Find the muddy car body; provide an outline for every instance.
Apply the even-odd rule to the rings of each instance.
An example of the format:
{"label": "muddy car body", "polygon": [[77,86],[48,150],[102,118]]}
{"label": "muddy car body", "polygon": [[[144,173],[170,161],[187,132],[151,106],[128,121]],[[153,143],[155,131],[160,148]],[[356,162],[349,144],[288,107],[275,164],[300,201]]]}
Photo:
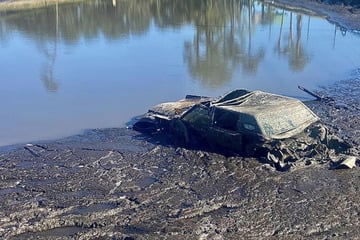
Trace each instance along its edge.
{"label": "muddy car body", "polygon": [[252,154],[260,149],[266,148],[270,148],[276,140],[294,137],[319,120],[319,118],[299,100],[287,97],[259,91],[235,90],[217,99],[204,97],[188,96],[184,99],[176,102],[159,104],[151,109],[133,126],[135,130],[151,132],[162,131],[167,131],[174,134],[185,143],[189,143],[191,135],[194,135],[205,141],[212,146],[217,146],[248,154]]}

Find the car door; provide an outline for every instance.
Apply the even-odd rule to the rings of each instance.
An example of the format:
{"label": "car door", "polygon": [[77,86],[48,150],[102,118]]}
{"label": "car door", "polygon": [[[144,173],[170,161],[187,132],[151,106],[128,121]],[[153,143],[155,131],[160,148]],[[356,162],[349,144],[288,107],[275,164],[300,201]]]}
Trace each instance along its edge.
{"label": "car door", "polygon": [[223,109],[218,108],[214,108],[213,112],[212,123],[207,134],[208,136],[208,141],[214,143],[219,146],[237,151],[241,151],[242,141],[242,133],[238,131],[238,127],[239,115],[237,112],[230,111]]}

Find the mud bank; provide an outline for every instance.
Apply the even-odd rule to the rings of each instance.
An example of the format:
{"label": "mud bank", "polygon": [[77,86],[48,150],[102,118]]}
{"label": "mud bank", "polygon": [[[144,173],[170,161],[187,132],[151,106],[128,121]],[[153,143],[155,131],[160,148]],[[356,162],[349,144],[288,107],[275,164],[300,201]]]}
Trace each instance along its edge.
{"label": "mud bank", "polygon": [[275,5],[280,7],[284,7],[289,9],[296,10],[304,11],[310,14],[315,14],[324,16],[329,21],[336,24],[346,30],[356,31],[360,31],[360,9],[356,7],[341,5],[333,4],[335,5],[326,4],[319,1],[313,0],[298,0],[294,1],[290,0],[265,0],[265,2],[270,2]]}
{"label": "mud bank", "polygon": [[[150,138],[129,129],[99,129],[89,131],[84,134],[56,141],[28,144],[0,154],[0,199],[2,203],[0,211],[0,236],[4,239],[239,239],[294,239],[298,238],[321,239],[353,239],[359,237],[360,187],[360,168],[344,170],[329,170],[328,162],[284,172],[275,171],[272,167],[255,159],[223,155],[207,151],[178,147],[165,138]],[[320,94],[333,97],[330,101],[307,103],[329,125],[330,129],[350,141],[358,148],[360,142],[359,107],[360,77],[356,77],[337,83],[321,90]]]}
{"label": "mud bank", "polygon": [[43,7],[45,6],[59,4],[64,3],[68,3],[80,1],[82,0],[0,0],[0,11],[10,11],[14,10],[31,9]]}

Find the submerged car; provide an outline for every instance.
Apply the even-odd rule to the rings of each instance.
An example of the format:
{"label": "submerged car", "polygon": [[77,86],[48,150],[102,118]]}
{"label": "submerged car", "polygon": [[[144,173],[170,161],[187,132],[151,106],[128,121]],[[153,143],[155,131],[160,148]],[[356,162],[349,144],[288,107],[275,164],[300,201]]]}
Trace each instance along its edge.
{"label": "submerged car", "polygon": [[188,144],[190,131],[199,136],[204,138],[211,143],[235,150],[243,150],[249,146],[258,145],[276,139],[282,139],[291,137],[301,132],[311,124],[316,122],[320,119],[299,100],[287,97],[259,91],[235,90],[218,99],[206,97],[188,95],[186,98],[176,102],[164,103],[157,105],[151,109],[141,118],[134,124],[133,128],[138,131],[150,133],[161,131],[168,131],[174,133],[179,137],[183,137],[184,142]]}
{"label": "submerged car", "polygon": [[[177,139],[186,144],[191,144],[191,139],[194,135],[200,142],[204,141],[209,145],[242,153],[246,155],[262,155],[267,154],[267,158],[275,162],[284,162],[286,158],[299,158],[299,154],[295,153],[301,148],[303,150],[311,146],[319,148],[317,144],[324,144],[328,146],[329,139],[326,127],[319,123],[319,118],[303,103],[299,100],[288,97],[260,91],[250,91],[239,89],[231,92],[219,98],[214,98],[188,95],[185,99],[174,102],[160,104],[153,107],[133,125],[134,129],[141,132],[151,133],[166,132],[173,134]],[[351,146],[338,139],[337,144],[333,144],[336,151],[345,151]],[[293,145],[293,149],[284,147],[285,142],[288,146]],[[303,141],[306,147],[298,145]],[[314,140],[305,139],[305,136]]]}

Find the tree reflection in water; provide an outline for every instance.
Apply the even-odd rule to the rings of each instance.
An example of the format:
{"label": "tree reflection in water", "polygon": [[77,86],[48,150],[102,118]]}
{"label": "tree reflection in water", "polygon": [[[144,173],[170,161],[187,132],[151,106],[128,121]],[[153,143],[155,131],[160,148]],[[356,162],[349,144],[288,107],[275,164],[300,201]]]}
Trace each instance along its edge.
{"label": "tree reflection in water", "polygon": [[[283,9],[281,19],[281,24],[279,36],[277,45],[275,51],[281,56],[288,57],[289,63],[290,68],[294,71],[302,71],[305,67],[309,60],[309,56],[306,53],[302,46],[302,22],[303,17],[302,14],[297,14],[296,19],[296,40],[294,43],[293,30],[293,13],[290,13],[289,29],[289,33],[287,37],[282,35],[283,29],[285,11]],[[283,45],[282,40],[286,41]]]}
{"label": "tree reflection in water", "polygon": [[42,43],[39,47],[43,52],[46,58],[46,63],[44,64],[42,72],[40,77],[46,88],[48,92],[56,92],[58,89],[58,84],[54,76],[54,70],[57,52],[58,30],[59,22],[58,18],[59,14],[58,7],[58,3],[56,3],[55,8],[55,28],[53,31],[55,36],[54,37],[53,42],[48,43]]}
{"label": "tree reflection in water", "polygon": [[[67,45],[74,45],[83,39],[90,40],[102,36],[109,40],[125,39],[131,36],[145,34],[153,24],[161,28],[169,27],[175,29],[187,24],[193,25],[195,30],[193,39],[184,42],[184,56],[189,72],[193,78],[198,80],[204,85],[214,87],[226,85],[232,78],[233,73],[239,69],[248,74],[253,75],[257,73],[259,65],[265,56],[268,43],[265,38],[261,43],[255,42],[253,36],[258,28],[269,24],[269,36],[271,32],[271,25],[278,20],[279,14],[277,9],[268,3],[250,0],[153,0],[92,0],[88,1],[50,6],[33,10],[13,11],[0,14],[2,39],[8,29],[16,29],[26,33],[28,37],[35,40],[47,59],[41,75],[42,80],[49,91],[55,91],[59,88],[54,77],[54,68],[56,60],[57,45],[59,41]],[[283,10],[281,16],[281,24],[278,41],[275,50],[280,56],[288,60],[290,67],[293,71],[302,71],[310,59],[302,46],[302,40],[301,36],[303,15],[290,13],[289,33],[285,36],[283,27],[287,11]],[[296,37],[293,36],[293,15],[296,15]]]}
{"label": "tree reflection in water", "polygon": [[217,5],[214,9],[214,4],[209,5],[203,10],[206,14],[197,13],[196,16],[201,16],[195,19],[196,32],[193,42],[187,42],[185,45],[185,55],[191,74],[205,85],[216,87],[226,84],[232,77],[232,74],[237,68],[242,67],[243,71],[250,74],[256,73],[259,62],[264,58],[265,52],[263,46],[253,51],[252,44],[252,35],[256,27],[258,14],[255,9],[254,1],[250,0],[244,1],[226,1],[222,2],[216,1]]}

